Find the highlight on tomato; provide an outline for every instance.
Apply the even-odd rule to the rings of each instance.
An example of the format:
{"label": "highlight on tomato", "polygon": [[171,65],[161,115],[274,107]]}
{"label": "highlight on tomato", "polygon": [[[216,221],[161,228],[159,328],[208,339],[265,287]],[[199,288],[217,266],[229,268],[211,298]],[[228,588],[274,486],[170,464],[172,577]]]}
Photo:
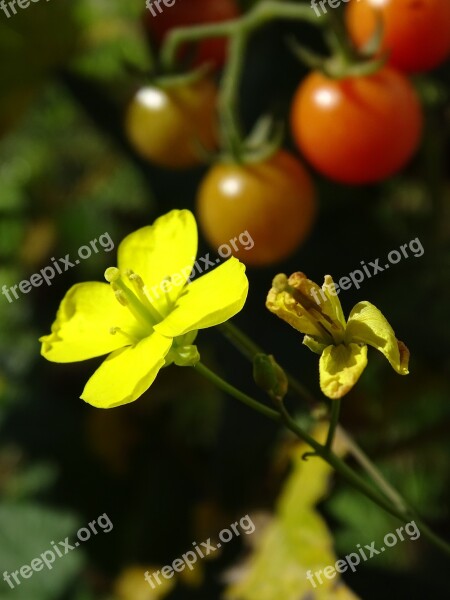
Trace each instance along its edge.
{"label": "highlight on tomato", "polygon": [[142,157],[160,166],[173,169],[189,168],[203,163],[202,148],[208,151],[214,151],[217,145],[217,125],[216,110],[217,88],[207,76],[193,81],[162,87],[155,85],[149,85],[139,89],[132,99],[126,111],[125,128],[130,143]]}
{"label": "highlight on tomato", "polygon": [[[310,176],[304,167],[294,156],[283,150],[279,150],[268,159],[252,164],[237,164],[233,162],[221,162],[214,165],[207,174],[202,183],[197,198],[197,216],[200,227],[208,243],[217,250],[225,243],[231,250],[232,254],[248,265],[255,266],[268,266],[288,258],[304,242],[311,230],[315,220],[316,210],[316,202],[314,186]],[[250,236],[254,243],[246,249],[241,248],[238,241],[241,234]]]}
{"label": "highlight on tomato", "polygon": [[[181,27],[221,22],[234,19],[240,16],[240,10],[236,0],[176,0],[171,7],[162,6],[158,9],[155,2],[149,4],[153,10],[147,9],[144,14],[144,26],[156,48],[159,49],[170,31],[177,27]],[[226,63],[227,49],[227,40],[223,38],[211,38],[200,42],[191,48],[182,48],[180,56],[184,56],[188,52],[193,51],[193,65],[198,67],[208,62],[216,68],[220,68]]]}
{"label": "highlight on tomato", "polygon": [[427,71],[437,67],[450,56],[450,0],[352,0],[346,9],[346,19],[348,31],[352,40],[358,49],[363,47],[376,31],[377,19],[381,17],[384,28],[383,32],[382,49],[389,51],[389,65],[409,73]]}
{"label": "highlight on tomato", "polygon": [[301,153],[320,173],[336,181],[349,184],[361,184],[377,182],[388,178],[404,167],[418,149],[423,125],[423,116],[418,97],[412,85],[403,74],[386,67],[371,75],[332,79],[317,71],[310,73],[300,85],[294,97],[291,110],[292,135]]}

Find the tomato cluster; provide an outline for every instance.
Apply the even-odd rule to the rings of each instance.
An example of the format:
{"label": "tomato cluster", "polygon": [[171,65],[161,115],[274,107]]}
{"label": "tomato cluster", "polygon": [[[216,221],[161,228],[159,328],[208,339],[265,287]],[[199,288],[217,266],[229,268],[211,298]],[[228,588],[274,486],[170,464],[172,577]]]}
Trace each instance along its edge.
{"label": "tomato cluster", "polygon": [[[450,54],[450,0],[351,0],[346,12],[346,22],[350,39],[356,48],[363,48],[373,35],[381,18],[383,25],[379,54],[388,53],[387,64],[365,74],[353,72],[334,78],[317,69],[312,71],[299,85],[292,102],[290,120],[293,139],[304,158],[321,174],[338,182],[355,185],[379,182],[401,170],[414,155],[420,142],[423,123],[421,104],[407,74],[434,68]],[[297,158],[283,150],[279,150],[258,162],[242,157],[223,156],[207,173],[199,189],[197,203],[199,223],[208,242],[217,248],[250,227],[254,245],[241,259],[254,266],[268,265],[286,258],[305,240],[313,225],[316,212],[315,192],[311,177]],[[206,151],[217,150],[220,146],[217,133],[217,90],[211,75],[164,86],[152,85],[138,91],[128,108],[126,126],[131,143],[143,157],[166,168],[187,168],[202,163]],[[156,44],[161,44],[172,27],[225,20],[237,17],[239,13],[235,0],[191,0],[189,4],[180,0],[156,19],[147,15],[146,22]],[[193,61],[196,65],[208,62],[218,67],[224,65],[226,45],[222,39],[198,43]]]}

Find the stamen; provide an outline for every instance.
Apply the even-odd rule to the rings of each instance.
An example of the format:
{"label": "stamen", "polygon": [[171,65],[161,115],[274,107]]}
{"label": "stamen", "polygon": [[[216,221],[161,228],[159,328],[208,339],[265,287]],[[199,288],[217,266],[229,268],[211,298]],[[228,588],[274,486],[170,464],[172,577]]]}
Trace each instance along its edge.
{"label": "stamen", "polygon": [[155,316],[154,311],[149,310],[124,283],[120,275],[120,270],[114,267],[110,267],[105,272],[105,278],[111,285],[116,297],[120,304],[127,307],[138,321],[145,325],[145,328],[152,330],[155,323],[162,319],[160,317],[155,320]]}
{"label": "stamen", "polygon": [[108,283],[112,283],[120,279],[120,272],[118,268],[114,267],[108,267],[103,275]]}
{"label": "stamen", "polygon": [[136,345],[139,341],[138,339],[122,330],[120,327],[111,327],[110,329],[110,333],[111,335],[115,335],[118,333],[122,334],[125,337],[134,345]]}
{"label": "stamen", "polygon": [[[165,292],[164,294],[164,298],[166,303],[166,307],[170,313],[173,309],[173,304],[170,300],[168,292]],[[172,284],[172,278],[171,276],[167,276],[163,281],[166,281]]]}
{"label": "stamen", "polygon": [[114,285],[113,284],[113,288],[115,296],[119,303],[123,306],[129,306],[129,303],[124,293],[119,289],[115,289]]}
{"label": "stamen", "polygon": [[139,299],[152,316],[152,319],[158,322],[162,321],[163,317],[155,307],[151,303],[145,293],[145,285],[141,277],[130,270],[127,270],[127,275],[135,290]]}

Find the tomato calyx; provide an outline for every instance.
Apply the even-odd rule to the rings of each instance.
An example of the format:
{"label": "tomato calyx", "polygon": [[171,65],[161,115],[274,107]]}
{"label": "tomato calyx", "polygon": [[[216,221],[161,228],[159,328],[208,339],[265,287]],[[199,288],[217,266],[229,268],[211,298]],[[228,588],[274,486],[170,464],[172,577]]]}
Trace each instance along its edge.
{"label": "tomato calyx", "polygon": [[322,56],[299,44],[297,40],[293,38],[288,39],[288,44],[293,54],[303,63],[310,68],[319,71],[330,79],[342,79],[350,77],[362,77],[371,75],[379,71],[386,63],[388,59],[388,52],[381,53],[381,47],[383,36],[383,23],[381,17],[377,17],[377,25],[373,35],[363,48],[358,50],[349,39],[342,20],[333,16],[329,18],[329,26],[325,36],[331,54],[327,57]]}
{"label": "tomato calyx", "polygon": [[245,140],[234,139],[232,140],[227,139],[222,145],[221,151],[217,153],[208,153],[208,162],[212,163],[219,162],[235,163],[241,165],[261,163],[268,160],[279,151],[284,137],[284,126],[282,122],[274,119],[273,115],[263,114],[256,122],[252,130]]}

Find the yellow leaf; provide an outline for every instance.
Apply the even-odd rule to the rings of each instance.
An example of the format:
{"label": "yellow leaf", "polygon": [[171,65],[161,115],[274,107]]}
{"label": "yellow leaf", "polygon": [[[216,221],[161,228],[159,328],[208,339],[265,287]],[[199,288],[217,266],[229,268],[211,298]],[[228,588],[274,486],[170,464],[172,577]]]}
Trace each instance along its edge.
{"label": "yellow leaf", "polygon": [[256,543],[256,547],[247,565],[243,566],[240,580],[230,585],[224,597],[228,600],[357,600],[357,596],[341,581],[338,572],[331,580],[321,575],[322,585],[314,578],[315,587],[307,578],[308,571],[312,572],[323,571],[325,567],[335,565],[337,558],[333,549],[333,538],[324,520],[314,506],[326,496],[331,471],[331,467],[319,458],[310,458],[307,462],[302,459],[303,454],[311,449],[301,442],[294,450],[292,460],[292,471],[280,495],[273,518],[262,533]]}

